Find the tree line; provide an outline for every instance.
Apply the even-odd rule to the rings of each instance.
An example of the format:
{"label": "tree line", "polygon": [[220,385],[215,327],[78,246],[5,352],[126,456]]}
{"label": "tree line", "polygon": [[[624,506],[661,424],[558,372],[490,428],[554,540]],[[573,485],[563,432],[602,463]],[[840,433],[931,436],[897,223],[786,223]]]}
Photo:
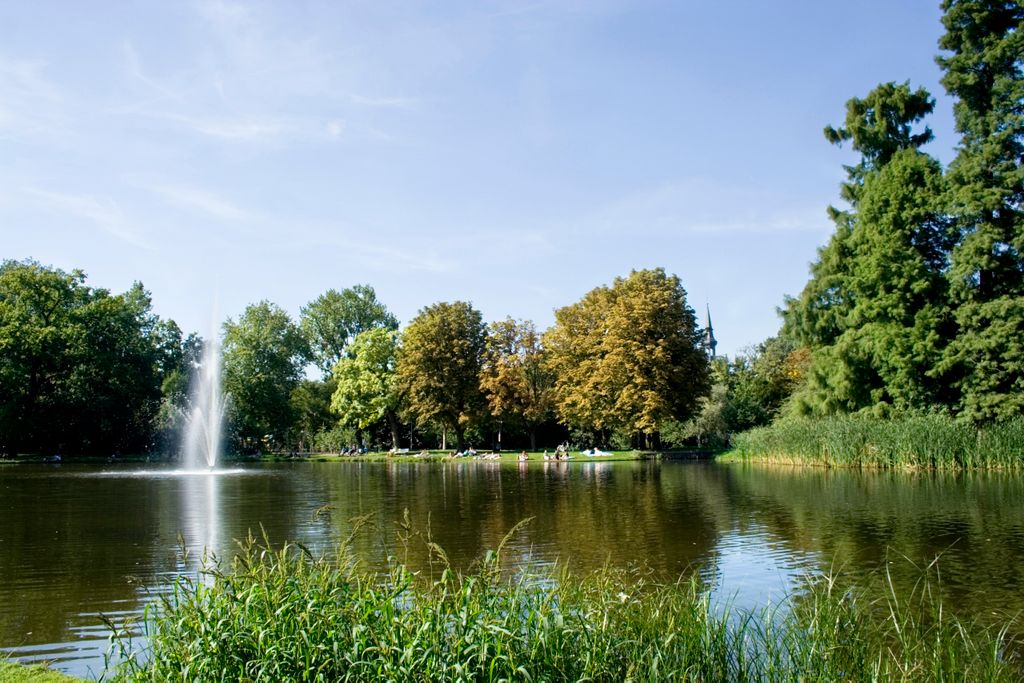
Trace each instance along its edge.
{"label": "tree line", "polygon": [[[269,300],[256,302],[222,325],[223,387],[229,398],[229,448],[243,452],[274,450],[338,450],[357,445],[376,447],[496,446],[502,442],[536,446],[539,438],[551,444],[569,438],[582,444],[652,446],[659,442],[664,429],[692,419],[710,386],[710,363],[701,345],[702,334],[679,278],[659,269],[636,271],[588,293],[581,301],[556,311],[555,326],[541,334],[531,321],[507,319],[485,324],[479,311],[466,301],[443,302],[424,307],[403,330],[369,285],[328,291],[303,307],[297,320]],[[189,408],[188,382],[199,366],[204,339],[152,314],[150,296],[139,282],[122,295],[89,287],[81,270],[69,273],[31,261],[7,261],[0,265],[0,453],[132,453],[177,450],[177,433]],[[309,368],[316,368],[321,377],[311,380]]]}

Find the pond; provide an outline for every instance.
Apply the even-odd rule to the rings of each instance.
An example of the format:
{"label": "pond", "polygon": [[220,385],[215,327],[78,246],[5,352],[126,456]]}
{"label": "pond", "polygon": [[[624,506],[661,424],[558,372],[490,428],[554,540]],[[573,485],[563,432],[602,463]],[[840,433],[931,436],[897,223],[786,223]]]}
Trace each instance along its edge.
{"label": "pond", "polygon": [[[237,538],[264,532],[272,542],[295,541],[326,551],[351,533],[354,519],[367,515],[371,525],[355,536],[354,547],[367,569],[384,570],[389,555],[405,556],[414,568],[428,569],[429,556],[422,541],[427,532],[462,569],[498,544],[518,521],[533,519],[508,542],[502,559],[510,570],[526,564],[540,570],[561,561],[582,572],[604,565],[644,564],[666,579],[699,571],[720,599],[745,607],[777,600],[809,573],[835,570],[882,591],[886,573],[899,588],[909,590],[937,556],[930,573],[940,584],[950,610],[988,620],[1004,620],[1024,607],[1024,478],[996,473],[955,474],[867,472],[653,461],[502,464],[464,461],[449,463],[294,463],[255,465],[220,475],[189,475],[140,466],[17,465],[0,467],[0,650],[21,661],[48,661],[70,674],[95,679],[103,672],[108,633],[100,614],[118,622],[141,613],[177,573],[195,571],[204,548],[227,557]],[[406,509],[420,535],[403,549],[395,533]]]}

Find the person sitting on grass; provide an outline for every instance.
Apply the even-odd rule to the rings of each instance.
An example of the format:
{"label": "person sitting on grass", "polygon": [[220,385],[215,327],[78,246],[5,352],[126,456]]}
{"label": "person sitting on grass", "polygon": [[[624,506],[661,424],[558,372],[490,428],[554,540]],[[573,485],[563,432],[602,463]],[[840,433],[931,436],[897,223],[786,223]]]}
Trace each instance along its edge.
{"label": "person sitting on grass", "polygon": [[519,454],[518,459],[519,462],[523,462],[528,460],[528,456],[527,452],[524,450]]}

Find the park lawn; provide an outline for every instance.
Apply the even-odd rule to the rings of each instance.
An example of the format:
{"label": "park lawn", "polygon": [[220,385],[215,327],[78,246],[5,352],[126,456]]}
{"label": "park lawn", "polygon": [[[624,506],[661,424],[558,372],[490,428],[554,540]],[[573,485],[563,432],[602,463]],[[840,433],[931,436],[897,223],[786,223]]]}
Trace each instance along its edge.
{"label": "park lawn", "polygon": [[44,667],[39,665],[22,665],[12,662],[0,661],[0,683],[75,683],[81,680]]}
{"label": "park lawn", "polygon": [[[489,462],[518,463],[520,451],[513,450],[503,451],[498,459],[482,459],[478,457],[450,457],[450,451],[429,450],[425,456],[419,455],[422,451],[390,455],[386,452],[374,452],[353,456],[345,456],[337,454],[315,454],[303,459],[319,462],[460,462],[485,463]],[[568,462],[600,462],[637,460],[653,457],[655,453],[629,450],[631,451],[612,451],[611,455],[591,457],[582,455],[577,451],[570,453],[572,457]],[[544,451],[528,451],[528,463],[544,463],[543,455]],[[481,456],[491,451],[479,451]],[[553,454],[554,450],[549,448],[548,453]]]}

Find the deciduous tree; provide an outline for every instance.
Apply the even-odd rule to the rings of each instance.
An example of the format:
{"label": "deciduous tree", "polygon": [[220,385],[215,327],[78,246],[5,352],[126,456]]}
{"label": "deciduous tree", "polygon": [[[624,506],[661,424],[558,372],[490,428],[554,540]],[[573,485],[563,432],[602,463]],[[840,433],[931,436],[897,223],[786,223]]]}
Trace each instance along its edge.
{"label": "deciduous tree", "polygon": [[366,429],[383,419],[387,420],[393,448],[398,449],[399,425],[398,415],[401,395],[398,386],[396,367],[399,335],[397,331],[376,327],[358,334],[350,346],[348,355],[340,359],[335,366],[332,375],[337,387],[331,399],[331,409],[338,417],[342,425]]}
{"label": "deciduous tree", "polygon": [[368,285],[356,285],[340,292],[331,289],[304,307],[300,314],[300,326],[310,348],[313,360],[325,375],[330,373],[335,364],[343,357],[348,346],[357,335],[364,331],[375,328],[396,330],[398,326],[397,320],[377,298],[374,289]]}
{"label": "deciduous tree", "polygon": [[480,384],[485,393],[491,414],[500,420],[520,421],[528,430],[532,449],[536,449],[536,427],[550,417],[553,407],[553,394],[554,378],[545,363],[543,349],[532,321],[517,321],[510,318],[490,324]]}
{"label": "deciduous tree", "polygon": [[0,265],[0,451],[36,450],[105,453],[130,450],[141,451],[150,447],[161,398],[161,385],[174,364],[176,339],[166,339],[167,325],[151,312],[149,293],[138,282],[125,294],[113,295],[106,290],[87,287],[82,271],[65,272],[30,261],[7,261]]}
{"label": "deciduous tree", "polygon": [[609,429],[631,434],[654,435],[665,420],[686,420],[698,410],[700,398],[710,390],[708,359],[701,347],[701,334],[678,277],[667,275],[663,269],[633,271],[628,278],[617,278],[610,287],[600,287],[586,294],[580,302],[556,311],[556,324],[543,338],[549,357],[549,366],[555,374],[555,406],[560,419],[570,426],[595,430]]}
{"label": "deciduous tree", "polygon": [[230,396],[232,424],[242,442],[258,443],[268,436],[275,445],[282,445],[292,425],[293,416],[290,398],[300,379],[303,365],[307,356],[307,347],[301,334],[285,311],[268,301],[262,301],[247,307],[237,322],[230,319],[224,324],[223,361],[225,390]]}
{"label": "deciduous tree", "polygon": [[486,337],[486,331],[480,313],[468,303],[459,301],[452,303],[439,303],[422,309],[404,332],[402,345],[398,355],[397,370],[399,386],[405,398],[407,411],[415,420],[423,424],[440,423],[455,433],[460,451],[466,447],[465,438],[467,426],[478,420],[484,411],[485,401],[479,382]]}

